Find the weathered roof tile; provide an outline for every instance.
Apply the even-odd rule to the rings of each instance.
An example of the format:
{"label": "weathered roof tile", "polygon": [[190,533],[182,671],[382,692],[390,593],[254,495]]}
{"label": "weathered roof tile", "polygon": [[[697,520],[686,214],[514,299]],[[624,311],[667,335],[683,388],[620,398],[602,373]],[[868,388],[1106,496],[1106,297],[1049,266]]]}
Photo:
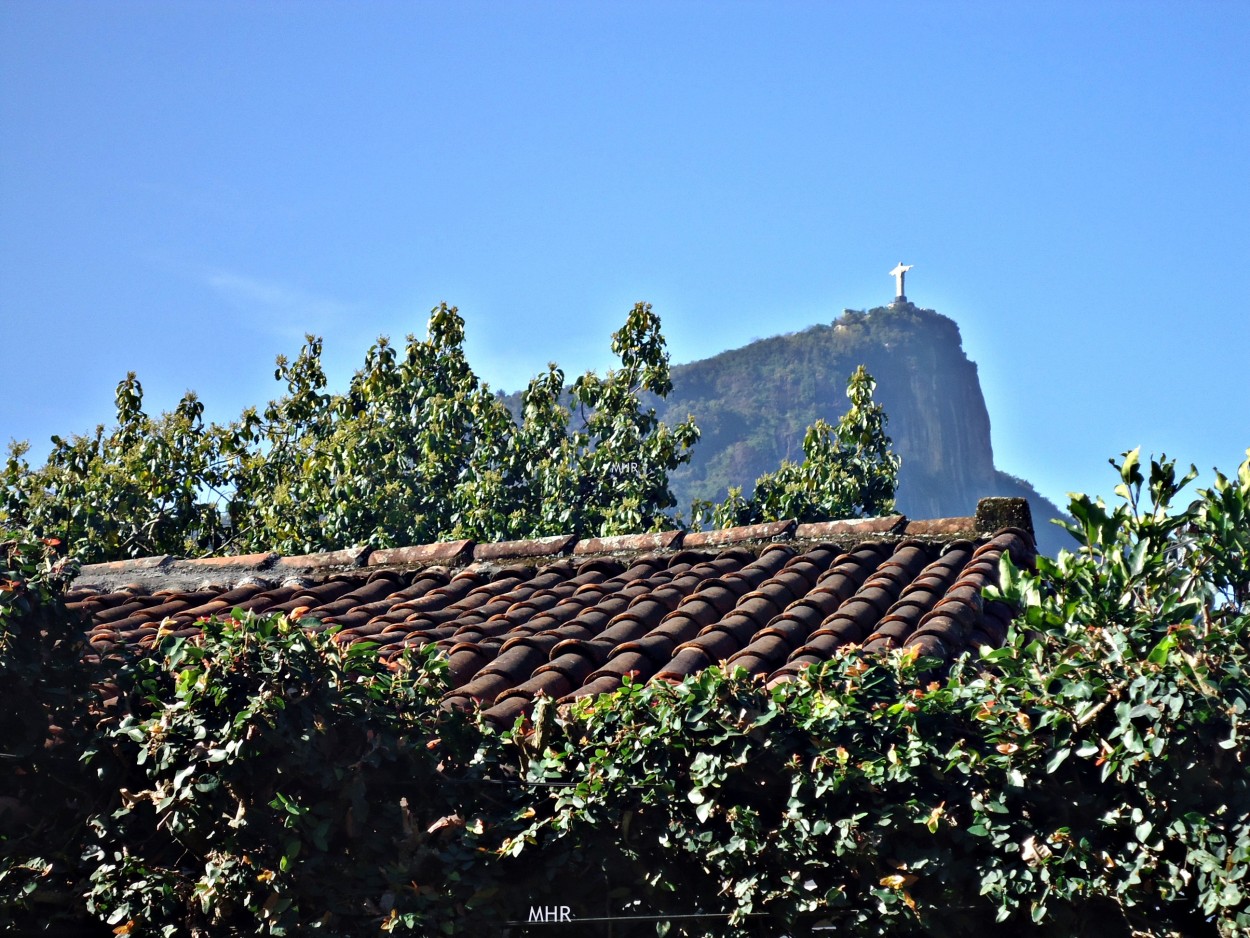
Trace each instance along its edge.
{"label": "weathered roof tile", "polygon": [[368,566],[396,566],[442,564],[452,565],[466,560],[473,552],[474,542],[470,540],[461,540],[425,545],[376,549],[368,557],[367,562]]}
{"label": "weathered roof tile", "polygon": [[683,532],[674,530],[666,532],[591,538],[577,543],[573,551],[574,555],[579,556],[610,553],[667,550],[679,544],[683,537]]}
{"label": "weathered roof tile", "polygon": [[817,540],[827,538],[841,538],[846,537],[861,538],[875,535],[900,534],[908,521],[903,515],[891,515],[880,517],[807,523],[798,525],[795,532],[795,538],[806,540]]}
{"label": "weathered roof tile", "polygon": [[277,566],[282,569],[296,571],[318,571],[341,568],[361,567],[365,565],[371,552],[370,547],[359,547],[348,549],[316,553],[291,557],[280,557],[277,561]]}
{"label": "weathered roof tile", "polygon": [[756,541],[767,541],[792,535],[798,523],[792,519],[774,522],[688,534],[684,538],[683,545],[688,548],[697,548],[712,547]]}
{"label": "weathered roof tile", "polygon": [[577,539],[575,535],[557,535],[547,537],[525,540],[518,540],[476,545],[473,549],[473,557],[477,562],[519,557],[532,558],[556,556],[567,553]]}

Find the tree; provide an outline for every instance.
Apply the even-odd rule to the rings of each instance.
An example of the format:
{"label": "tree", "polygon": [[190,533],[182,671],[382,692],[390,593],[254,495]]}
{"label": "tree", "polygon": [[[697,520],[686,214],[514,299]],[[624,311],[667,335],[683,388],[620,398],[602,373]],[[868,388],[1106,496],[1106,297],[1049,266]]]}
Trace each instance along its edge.
{"label": "tree", "polygon": [[252,451],[239,479],[231,508],[241,548],[302,552],[364,544],[380,546],[431,542],[457,534],[456,503],[462,499],[467,470],[482,453],[495,451],[511,429],[506,412],[473,372],[463,354],[464,323],[457,310],[444,304],[432,310],[426,339],[408,337],[402,358],[384,337],[371,347],[345,394],[326,394],[320,340],[311,335],[293,364],[280,359],[276,376],[287,382],[288,394],[269,405],[261,419],[244,416],[252,434]]}
{"label": "tree", "polygon": [[657,419],[655,409],[642,404],[644,393],[664,397],[672,390],[668,357],[658,318],[649,304],[637,303],[620,329],[612,335],[611,348],[622,364],[602,377],[591,371],[579,377],[567,391],[573,412],[561,404],[565,396],[564,372],[554,365],[530,382],[521,399],[521,423],[499,437],[494,448],[480,448],[469,467],[468,482],[458,495],[461,508],[456,529],[461,535],[489,539],[560,534],[603,535],[654,530],[675,524],[666,512],[676,504],[667,481],[672,470],[687,462],[700,433],[690,417],[672,428]]}
{"label": "tree", "polygon": [[744,497],[740,488],[731,488],[725,501],[711,513],[713,527],[726,527],[792,518],[802,522],[885,514],[893,509],[900,459],[890,450],[891,440],[885,433],[886,415],[872,397],[876,383],[861,365],[847,380],[847,395],[852,405],[833,428],[820,419],[807,429],[803,443],[804,460],[800,463],[784,461],[777,471],[760,476],[750,497]]}
{"label": "tree", "polygon": [[231,535],[229,520],[220,510],[234,479],[233,469],[242,455],[244,440],[237,425],[222,427],[203,424],[203,404],[189,391],[173,411],[152,419],[143,409],[143,388],[133,372],[116,387],[117,424],[108,433],[99,425],[92,436],[52,437],[53,448],[44,467],[33,471],[25,459],[26,444],[14,444],[0,478],[0,521],[13,528],[23,528],[62,540],[74,555],[85,562],[164,554],[184,555],[215,552],[228,542]]}
{"label": "tree", "polygon": [[591,372],[576,379],[570,392],[577,419],[563,405],[564,373],[555,365],[529,383],[519,422],[471,369],[464,354],[464,321],[456,308],[442,304],[431,311],[426,338],[408,337],[402,352],[380,337],[343,393],[331,393],[321,361],[322,341],[311,334],[293,362],[280,356],[275,373],[287,392],[259,413],[251,408],[228,426],[204,425],[202,404],[189,392],[173,412],[154,419],[142,410],[142,388],[133,373],[118,387],[116,428],[66,442],[57,436],[47,465],[32,470],[17,444],[0,477],[0,522],[64,540],[84,562],[160,554],[194,555],[254,550],[299,553],[366,544],[377,547],[466,538],[493,541],[564,533],[588,536],[654,529],[672,524],[669,472],[688,461],[699,431],[690,418],[670,428],[642,403],[642,394],[666,395],[672,388],[659,318],[648,304],[638,303],[611,341],[622,366],[601,377]]}
{"label": "tree", "polygon": [[585,519],[577,526],[609,534],[651,530],[673,523],[663,513],[676,504],[668,485],[669,472],[690,459],[689,451],[700,435],[691,417],[672,429],[659,421],[653,408],[643,408],[638,396],[645,391],[663,398],[672,390],[667,354],[658,319],[649,304],[635,304],[623,328],[612,336],[612,351],[621,359],[621,369],[610,372],[602,379],[590,371],[574,383],[571,394],[584,422],[571,436],[574,471],[578,487],[568,509]]}

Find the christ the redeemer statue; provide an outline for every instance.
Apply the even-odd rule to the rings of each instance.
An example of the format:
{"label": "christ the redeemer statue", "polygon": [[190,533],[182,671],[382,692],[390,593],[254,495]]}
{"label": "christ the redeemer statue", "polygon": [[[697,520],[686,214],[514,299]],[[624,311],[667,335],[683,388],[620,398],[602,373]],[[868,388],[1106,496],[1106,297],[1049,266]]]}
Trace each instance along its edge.
{"label": "christ the redeemer statue", "polygon": [[904,283],[906,272],[911,269],[914,265],[904,265],[900,262],[894,269],[890,271],[890,275],[896,278],[896,295],[895,302],[906,302]]}

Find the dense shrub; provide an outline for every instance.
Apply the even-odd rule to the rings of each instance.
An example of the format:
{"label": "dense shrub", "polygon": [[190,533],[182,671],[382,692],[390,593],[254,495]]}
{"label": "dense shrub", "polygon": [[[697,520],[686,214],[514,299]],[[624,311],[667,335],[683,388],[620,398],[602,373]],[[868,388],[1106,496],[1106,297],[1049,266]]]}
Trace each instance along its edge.
{"label": "dense shrub", "polygon": [[[67,915],[94,916],[122,934],[495,933],[506,923],[523,932],[537,907],[580,919],[613,918],[612,934],[800,933],[819,926],[859,935],[965,935],[1010,930],[1037,935],[1229,935],[1250,933],[1250,680],[1250,573],[1250,461],[1183,508],[1177,501],[1187,481],[1161,460],[1144,475],[1134,452],[1120,465],[1122,503],[1113,508],[1080,496],[1072,503],[1080,549],[1021,572],[1004,559],[1001,596],[1022,610],[1006,646],[960,660],[946,672],[905,653],[866,657],[855,649],[772,690],[743,674],[711,669],[678,685],[630,685],[562,712],[541,700],[531,719],[503,732],[439,707],[440,663],[428,657],[390,672],[363,646],[345,652],[328,636],[279,618],[234,617],[206,622],[202,639],[166,639],[146,657],[101,678],[67,656],[74,632],[55,603],[57,565],[29,546],[10,549],[4,592],[3,674],[46,673],[34,736],[47,732],[62,741],[49,748],[17,748],[21,728],[5,731],[4,793],[25,820],[7,824],[0,863],[0,914],[13,921],[47,920],[45,900],[60,899]],[[78,793],[38,811],[54,757]],[[72,753],[91,771],[85,781],[65,758]]]}
{"label": "dense shrub", "polygon": [[85,818],[93,798],[91,774],[80,760],[96,738],[99,712],[92,686],[95,670],[85,662],[85,633],[70,619],[60,601],[61,591],[77,570],[74,564],[56,556],[57,543],[0,535],[0,930],[4,930],[16,912],[38,906],[50,909],[76,900],[69,889],[80,856]]}
{"label": "dense shrub", "polygon": [[[1146,480],[1132,452],[1121,466],[1123,504],[1113,510],[1081,496],[1072,503],[1080,551],[1038,561],[1037,574],[1016,571],[1006,557],[1002,596],[1023,610],[1007,646],[962,661],[943,677],[904,653],[870,659],[853,652],[770,692],[751,680],[710,671],[678,687],[628,687],[613,699],[588,702],[547,730],[549,740],[528,758],[528,778],[566,788],[535,788],[529,828],[499,845],[505,853],[542,856],[534,868],[557,869],[579,857],[594,857],[596,873],[558,886],[573,908],[593,908],[606,884],[630,883],[631,909],[658,915],[726,915],[729,928],[750,926],[754,912],[789,922],[825,922],[854,934],[977,935],[1003,923],[1040,934],[1238,934],[1250,931],[1250,679],[1250,573],[1250,462],[1184,509],[1173,504],[1185,482],[1168,462],[1154,463]],[[685,933],[702,934],[713,919],[697,920]]]}
{"label": "dense shrub", "polygon": [[93,868],[87,908],[112,924],[133,922],[169,935],[263,929],[274,935],[321,929],[344,934],[395,910],[420,912],[429,897],[408,885],[429,875],[431,858],[424,828],[446,808],[428,743],[440,720],[436,707],[440,685],[437,666],[427,659],[392,672],[379,666],[371,646],[347,647],[280,617],[254,618],[245,615],[205,621],[202,639],[175,639],[132,665],[128,713],[105,733],[92,760],[113,783],[121,802],[92,817],[93,838],[85,853]]}
{"label": "dense shrub", "polygon": [[386,922],[428,931],[432,921],[447,921],[458,909],[455,869],[472,861],[459,844],[463,827],[453,801],[460,790],[439,783],[440,740],[472,743],[467,719],[438,710],[443,664],[428,656],[383,667],[370,646],[343,647],[329,635],[277,616],[208,618],[199,637],[165,639],[147,655],[92,663],[82,624],[69,618],[56,593],[68,571],[42,543],[9,542],[0,600],[0,703],[4,704],[0,748],[0,927],[28,927],[91,916],[124,935],[375,933]]}

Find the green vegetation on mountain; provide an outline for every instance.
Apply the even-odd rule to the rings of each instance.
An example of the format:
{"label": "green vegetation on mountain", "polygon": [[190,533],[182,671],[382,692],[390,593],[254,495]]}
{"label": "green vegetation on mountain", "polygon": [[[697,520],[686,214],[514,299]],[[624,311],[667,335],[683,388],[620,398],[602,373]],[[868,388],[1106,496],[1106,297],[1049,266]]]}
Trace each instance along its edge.
{"label": "green vegetation on mountain", "polygon": [[834,427],[819,418],[807,429],[802,443],[802,461],[783,460],[776,471],[761,474],[747,497],[739,487],[731,487],[724,502],[712,511],[712,526],[722,528],[782,519],[806,521],[888,514],[893,508],[899,460],[890,448],[892,442],[885,432],[886,416],[882,407],[873,401],[874,380],[861,366],[853,372],[846,386],[850,405]]}
{"label": "green vegetation on mountain", "polygon": [[691,414],[701,429],[701,440],[689,463],[673,470],[672,487],[680,507],[700,499],[721,502],[733,486],[749,488],[750,482],[800,453],[807,428],[820,420],[834,424],[848,408],[842,392],[849,377],[862,365],[877,381],[875,398],[889,416],[889,432],[901,463],[898,475],[897,510],[917,518],[970,515],[981,497],[999,495],[1029,498],[1042,550],[1052,555],[1072,540],[1046,521],[1064,517],[1060,509],[1037,494],[1028,483],[994,468],[989,418],[974,364],[966,358],[957,325],[944,315],[906,303],[863,312],[847,310],[833,324],[813,326],[800,332],[763,339],[707,359],[672,367],[673,392],[656,406],[662,420]]}

